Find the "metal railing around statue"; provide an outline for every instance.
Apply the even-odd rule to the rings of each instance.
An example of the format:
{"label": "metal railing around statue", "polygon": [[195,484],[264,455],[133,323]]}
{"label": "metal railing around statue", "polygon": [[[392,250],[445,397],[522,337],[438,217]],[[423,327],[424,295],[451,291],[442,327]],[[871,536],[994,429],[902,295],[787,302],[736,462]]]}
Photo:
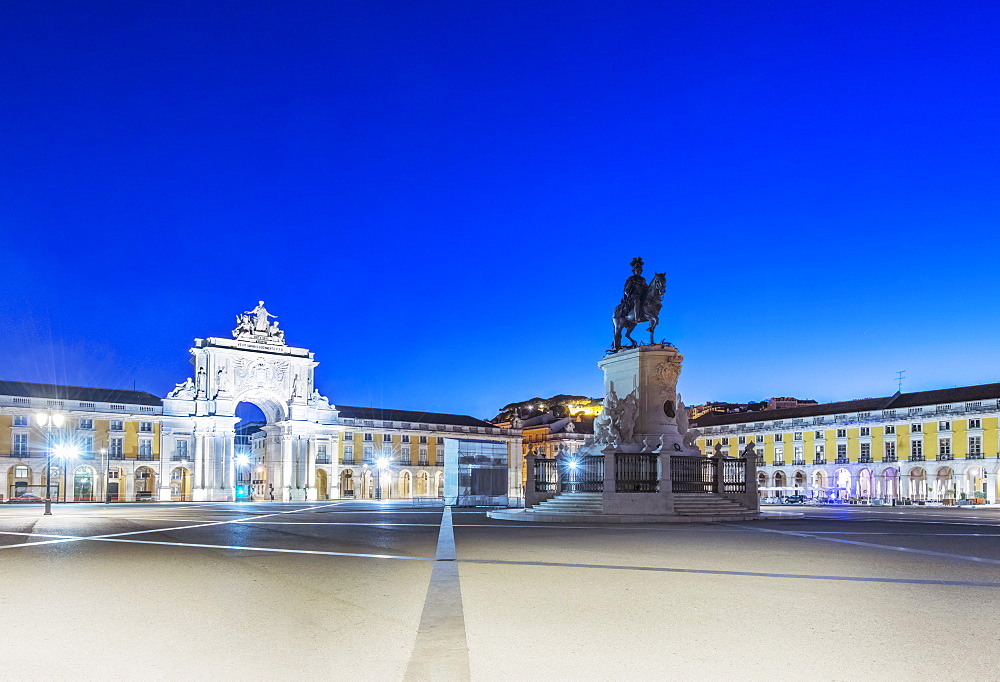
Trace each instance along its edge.
{"label": "metal railing around statue", "polygon": [[563,492],[602,492],[604,484],[605,460],[604,455],[588,455],[572,461],[577,465],[573,467],[568,464],[564,465],[561,487]]}
{"label": "metal railing around statue", "polygon": [[671,471],[672,489],[673,493],[717,492],[717,473],[718,459],[710,457],[680,456],[671,456]]}
{"label": "metal railing around statue", "polygon": [[535,460],[534,484],[536,492],[556,492],[559,480],[557,460],[551,459],[544,459],[540,458]]}
{"label": "metal railing around statue", "polygon": [[644,492],[659,492],[659,455],[644,453],[633,454],[615,453],[616,492],[623,493]]}
{"label": "metal railing around statue", "polygon": [[747,489],[746,478],[746,468],[747,460],[744,458],[722,459],[723,475],[722,481],[723,487],[723,492],[740,493],[745,493]]}

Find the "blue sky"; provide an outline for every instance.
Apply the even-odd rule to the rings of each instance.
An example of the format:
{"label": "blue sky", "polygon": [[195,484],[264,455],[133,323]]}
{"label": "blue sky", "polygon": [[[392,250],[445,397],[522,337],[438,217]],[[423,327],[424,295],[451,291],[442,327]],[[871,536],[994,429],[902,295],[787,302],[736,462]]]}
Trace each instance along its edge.
{"label": "blue sky", "polygon": [[490,415],[507,402],[556,393],[600,393],[599,358],[610,343],[610,316],[636,254],[669,279],[660,332],[688,357],[680,385],[688,403],[792,395],[824,401],[893,393],[896,370],[907,370],[904,391],[1000,381],[998,288],[994,265],[998,225],[998,9],[987,2],[502,2],[13,2],[0,6],[0,375],[8,379],[141,388],[161,395],[190,374],[187,351],[194,337],[229,335],[234,316],[264,298],[292,342],[317,352],[317,385],[336,403]]}

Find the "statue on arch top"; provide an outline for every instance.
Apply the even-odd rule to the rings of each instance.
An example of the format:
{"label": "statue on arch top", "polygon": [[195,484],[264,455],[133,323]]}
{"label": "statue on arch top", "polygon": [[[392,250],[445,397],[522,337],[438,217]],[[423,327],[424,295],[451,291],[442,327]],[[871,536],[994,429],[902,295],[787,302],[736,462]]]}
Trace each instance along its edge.
{"label": "statue on arch top", "polygon": [[277,317],[267,311],[263,301],[259,301],[257,306],[250,311],[246,311],[236,317],[237,325],[232,333],[235,339],[281,345],[285,345],[284,330],[279,329],[277,321],[271,323],[268,319]]}

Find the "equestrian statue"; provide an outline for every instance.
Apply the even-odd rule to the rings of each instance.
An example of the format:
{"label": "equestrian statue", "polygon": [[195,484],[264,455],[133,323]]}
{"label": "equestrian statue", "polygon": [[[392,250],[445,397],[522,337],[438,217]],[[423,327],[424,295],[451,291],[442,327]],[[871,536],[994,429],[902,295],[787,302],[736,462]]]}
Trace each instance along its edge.
{"label": "equestrian statue", "polygon": [[614,340],[612,353],[622,349],[622,330],[631,343],[630,348],[640,344],[631,337],[631,331],[640,323],[649,322],[650,344],[655,344],[654,337],[665,290],[665,273],[656,273],[648,284],[642,275],[643,261],[638,256],[630,264],[634,273],[626,280],[622,300],[614,309]]}

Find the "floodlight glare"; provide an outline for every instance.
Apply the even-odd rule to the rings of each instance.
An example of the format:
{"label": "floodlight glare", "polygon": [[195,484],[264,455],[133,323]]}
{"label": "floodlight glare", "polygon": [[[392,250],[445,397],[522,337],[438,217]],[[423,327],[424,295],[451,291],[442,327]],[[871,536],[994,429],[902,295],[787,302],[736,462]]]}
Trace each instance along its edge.
{"label": "floodlight glare", "polygon": [[570,460],[568,463],[569,468],[572,469],[576,469],[578,466],[578,462],[575,460]]}
{"label": "floodlight glare", "polygon": [[376,460],[376,464],[379,469],[384,469],[388,468],[389,464],[389,459],[385,457],[381,457]]}
{"label": "floodlight glare", "polygon": [[64,422],[64,418],[62,414],[56,413],[51,416],[52,422],[54,426],[58,428],[62,426]]}
{"label": "floodlight glare", "polygon": [[37,413],[35,417],[37,422],[41,426],[45,426],[48,422],[48,414],[44,413]]}
{"label": "floodlight glare", "polygon": [[249,457],[245,454],[238,454],[235,458],[236,463],[241,466],[247,466],[249,463]]}

